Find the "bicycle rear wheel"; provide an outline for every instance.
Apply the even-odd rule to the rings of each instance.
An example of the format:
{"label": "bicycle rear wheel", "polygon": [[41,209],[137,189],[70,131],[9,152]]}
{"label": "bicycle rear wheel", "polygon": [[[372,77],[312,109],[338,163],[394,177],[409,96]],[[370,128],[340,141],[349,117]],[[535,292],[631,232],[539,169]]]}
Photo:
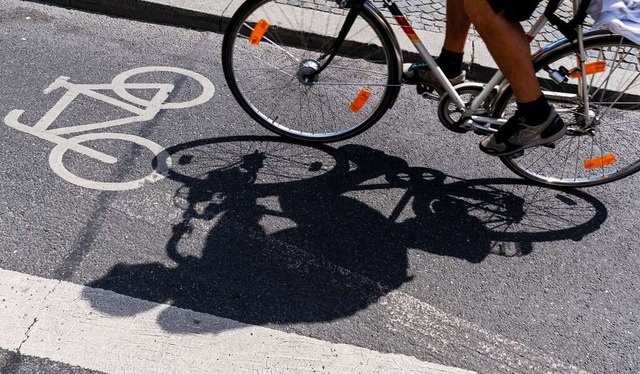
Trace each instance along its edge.
{"label": "bicycle rear wheel", "polygon": [[365,6],[331,64],[313,79],[308,79],[327,60],[349,10],[338,8],[334,1],[251,0],[244,3],[234,16],[225,34],[222,57],[225,78],[236,100],[251,117],[269,130],[294,139],[325,142],[342,140],[357,135],[375,123],[395,101],[400,88],[401,66],[394,42],[370,5]]}
{"label": "bicycle rear wheel", "polygon": [[[568,126],[567,134],[555,144],[554,148],[542,146],[527,149],[522,156],[510,156],[501,158],[507,167],[521,176],[543,184],[558,186],[579,187],[593,186],[611,182],[633,174],[640,169],[640,66],[638,58],[640,47],[619,35],[586,35],[585,44],[587,58],[585,80],[588,91],[590,124],[586,120],[584,100],[579,97],[578,70],[568,74],[569,81],[559,85],[549,78],[548,68],[559,71],[562,67],[570,71],[578,66],[578,57],[572,46],[568,45],[549,51],[535,66],[543,92],[556,109]],[[509,89],[494,114],[499,117],[509,118],[516,110],[515,99]]]}

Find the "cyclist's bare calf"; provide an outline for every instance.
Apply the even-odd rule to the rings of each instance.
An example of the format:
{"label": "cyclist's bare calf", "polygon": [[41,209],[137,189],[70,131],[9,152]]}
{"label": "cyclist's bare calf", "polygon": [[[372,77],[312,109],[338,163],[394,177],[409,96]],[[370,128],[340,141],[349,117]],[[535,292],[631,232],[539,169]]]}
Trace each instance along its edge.
{"label": "cyclist's bare calf", "polygon": [[492,8],[486,0],[464,0],[465,9],[469,18],[487,46],[494,60],[511,85],[518,101],[522,103],[532,102],[541,97],[542,93],[533,68],[529,43],[526,35],[519,23],[506,19],[504,13],[496,14]]}
{"label": "cyclist's bare calf", "polygon": [[471,24],[471,22],[465,10],[465,0],[447,0],[446,30],[443,48],[452,52],[463,53],[468,36]]}

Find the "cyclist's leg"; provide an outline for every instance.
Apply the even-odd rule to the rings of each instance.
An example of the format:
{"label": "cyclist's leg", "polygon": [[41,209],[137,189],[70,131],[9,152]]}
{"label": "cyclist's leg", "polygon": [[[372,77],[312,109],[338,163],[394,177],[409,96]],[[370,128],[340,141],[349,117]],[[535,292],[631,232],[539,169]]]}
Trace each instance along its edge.
{"label": "cyclist's leg", "polygon": [[497,64],[513,88],[518,104],[518,111],[499,132],[483,140],[480,145],[481,149],[489,154],[505,156],[535,145],[551,143],[560,138],[566,130],[563,122],[543,96],[533,68],[529,43],[526,35],[519,22],[529,17],[540,0],[530,0],[515,2],[508,0],[465,0],[465,8],[469,17],[480,34]]}
{"label": "cyclist's leg", "polygon": [[471,23],[471,22],[465,10],[464,0],[447,0],[447,7],[445,40],[444,42],[443,49],[453,52],[459,53],[463,53],[467,39]]}
{"label": "cyclist's leg", "polygon": [[542,94],[534,72],[529,44],[526,34],[518,22],[507,19],[505,10],[497,14],[487,0],[465,0],[466,10],[474,25],[500,69],[511,85],[518,102],[530,102],[535,100]]}
{"label": "cyclist's leg", "polygon": [[[462,63],[464,50],[470,28],[471,22],[465,11],[464,0],[447,0],[447,10],[445,34],[445,38],[441,53],[436,59],[438,65],[454,85],[460,83],[465,80],[465,75],[462,69]],[[405,67],[405,81],[408,83],[416,83],[437,84],[437,79],[434,75],[430,73],[429,69],[425,62],[420,62],[409,65]]]}

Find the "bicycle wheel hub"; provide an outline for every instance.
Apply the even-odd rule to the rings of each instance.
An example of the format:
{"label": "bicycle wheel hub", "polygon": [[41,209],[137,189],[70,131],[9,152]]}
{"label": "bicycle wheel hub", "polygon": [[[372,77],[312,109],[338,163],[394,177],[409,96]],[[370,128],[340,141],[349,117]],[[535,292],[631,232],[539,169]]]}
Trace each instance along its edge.
{"label": "bicycle wheel hub", "polygon": [[594,135],[596,127],[600,125],[600,119],[597,112],[593,110],[589,110],[589,125],[587,125],[586,119],[584,115],[584,109],[580,109],[574,115],[576,122],[577,127],[573,129],[572,133],[576,135]]}
{"label": "bicycle wheel hub", "polygon": [[300,67],[297,75],[298,79],[302,84],[307,85],[313,85],[313,83],[318,82],[319,77],[316,73],[320,68],[320,64],[315,60],[307,59],[300,62]]}

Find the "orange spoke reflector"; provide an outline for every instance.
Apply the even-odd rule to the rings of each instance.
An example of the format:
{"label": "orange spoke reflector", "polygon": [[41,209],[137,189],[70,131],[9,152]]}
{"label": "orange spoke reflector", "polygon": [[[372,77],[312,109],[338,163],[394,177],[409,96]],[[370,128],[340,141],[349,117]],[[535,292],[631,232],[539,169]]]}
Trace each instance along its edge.
{"label": "orange spoke reflector", "polygon": [[363,88],[357,95],[349,107],[352,112],[355,113],[359,112],[364,106],[367,102],[371,96],[371,91],[367,88]]}
{"label": "orange spoke reflector", "polygon": [[588,160],[585,161],[584,164],[585,169],[589,170],[603,167],[614,163],[617,162],[617,157],[613,154],[608,154],[601,157]]}
{"label": "orange spoke reflector", "polygon": [[[606,61],[598,61],[585,64],[586,75],[591,75],[603,72],[605,72],[606,68]],[[569,73],[571,78],[578,78],[582,77],[581,71],[577,68],[572,68]]]}
{"label": "orange spoke reflector", "polygon": [[249,38],[249,43],[254,46],[258,46],[266,33],[270,26],[270,23],[264,19],[261,19],[256,25],[253,30]]}

